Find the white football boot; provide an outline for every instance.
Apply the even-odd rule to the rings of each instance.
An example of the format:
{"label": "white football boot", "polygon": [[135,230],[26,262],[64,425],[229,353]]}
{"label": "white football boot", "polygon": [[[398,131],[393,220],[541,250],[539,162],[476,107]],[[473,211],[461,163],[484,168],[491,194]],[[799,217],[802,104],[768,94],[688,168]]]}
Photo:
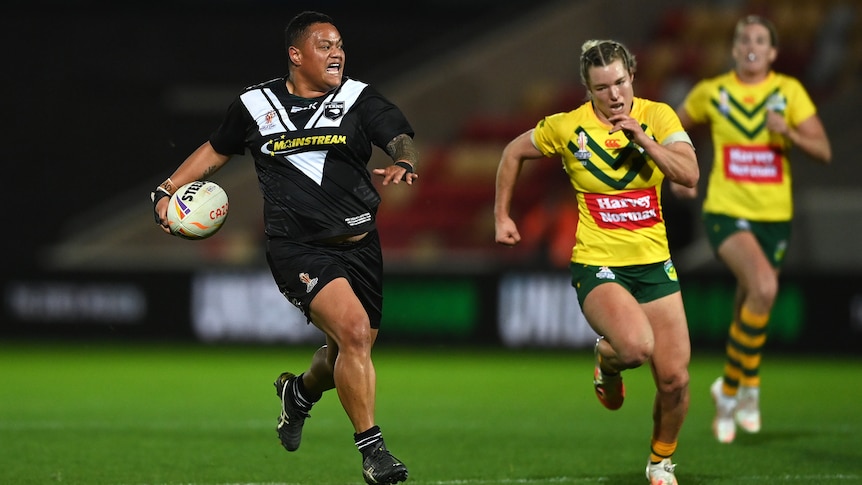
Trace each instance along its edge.
{"label": "white football boot", "polygon": [[661,462],[653,464],[648,461],[646,469],[646,476],[651,485],[679,485],[674,474],[675,467],[670,458],[664,458]]}
{"label": "white football boot", "polygon": [[723,378],[719,377],[712,385],[710,389],[716,408],[716,415],[712,424],[713,432],[717,440],[722,443],[731,443],[735,440],[736,424],[734,418],[734,413],[737,406],[737,401],[736,397],[730,397],[723,394],[722,389]]}
{"label": "white football boot", "polygon": [[737,396],[737,405],[734,416],[737,424],[745,431],[749,433],[758,433],[761,428],[761,419],[759,407],[759,387],[740,386]]}

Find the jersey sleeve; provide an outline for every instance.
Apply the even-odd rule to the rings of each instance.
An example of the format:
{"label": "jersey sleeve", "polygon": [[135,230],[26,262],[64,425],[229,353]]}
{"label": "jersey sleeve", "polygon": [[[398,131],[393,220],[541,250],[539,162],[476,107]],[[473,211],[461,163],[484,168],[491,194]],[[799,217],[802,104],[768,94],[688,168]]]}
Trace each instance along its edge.
{"label": "jersey sleeve", "polygon": [[653,106],[652,122],[651,123],[656,135],[656,140],[661,144],[666,145],[678,141],[684,141],[691,144],[691,142],[674,110],[668,105],[664,103],[655,103]]}
{"label": "jersey sleeve", "polygon": [[786,116],[790,124],[795,127],[807,119],[816,114],[816,107],[806,90],[798,80],[792,78],[788,83],[789,96],[792,96],[787,108]]}
{"label": "jersey sleeve", "polygon": [[706,81],[700,81],[693,87],[686,97],[683,103],[683,109],[695,123],[701,124],[708,121],[708,116],[707,109],[709,105],[710,89],[710,84]]}
{"label": "jersey sleeve", "polygon": [[250,115],[238,96],[228,108],[225,116],[222,122],[219,126],[210,136],[209,141],[215,151],[224,155],[242,155],[245,151],[248,126],[251,121]]}
{"label": "jersey sleeve", "polygon": [[370,86],[367,86],[362,95],[361,103],[358,107],[361,111],[363,118],[367,119],[366,127],[370,139],[374,145],[384,149],[389,142],[398,135],[407,134],[412,138],[415,133],[405,116],[399,108]]}
{"label": "jersey sleeve", "polygon": [[560,143],[559,137],[556,136],[557,130],[557,126],[560,120],[560,116],[556,114],[547,116],[539,121],[535,127],[532,134],[532,141],[534,146],[546,157],[552,157],[560,153],[562,149]]}

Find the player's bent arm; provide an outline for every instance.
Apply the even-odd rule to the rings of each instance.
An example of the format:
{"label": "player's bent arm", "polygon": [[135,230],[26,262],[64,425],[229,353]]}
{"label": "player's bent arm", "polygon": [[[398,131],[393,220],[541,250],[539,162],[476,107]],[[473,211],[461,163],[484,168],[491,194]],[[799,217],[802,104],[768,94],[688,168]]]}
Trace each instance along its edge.
{"label": "player's bent arm", "polygon": [[533,130],[529,130],[515,138],[504,148],[498,168],[496,180],[495,202],[494,207],[496,242],[507,245],[516,244],[521,240],[516,225],[509,215],[514,188],[524,162],[528,160],[541,158],[543,154],[533,145],[532,138]]}
{"label": "player's bent arm", "polygon": [[786,135],[792,143],[809,156],[823,164],[830,164],[832,157],[831,145],[821,120],[818,115],[814,115],[801,122],[795,129],[788,128]]}
{"label": "player's bent arm", "polygon": [[697,186],[691,187],[687,187],[677,183],[673,182],[669,182],[669,187],[672,194],[676,197],[682,199],[693,199],[697,197],[698,193]]}
{"label": "player's bent arm", "polygon": [[[159,190],[171,195],[179,188],[188,183],[198,180],[203,180],[217,171],[230,159],[230,155],[224,155],[215,151],[208,140],[199,147],[176,169],[172,175],[159,186]],[[167,231],[167,210],[169,197],[163,197],[156,201],[154,209],[160,224]]]}
{"label": "player's bent arm", "polygon": [[681,132],[686,140],[671,140],[667,145],[662,145],[651,139],[648,145],[642,147],[652,158],[658,167],[669,181],[690,188],[696,187],[700,174],[696,156],[694,149],[685,133]]}
{"label": "player's bent arm", "polygon": [[198,180],[202,180],[207,178],[219,170],[225,164],[229,161],[231,156],[217,153],[208,140],[190,154],[185,160],[174,172],[170,178],[178,188],[185,184]]}

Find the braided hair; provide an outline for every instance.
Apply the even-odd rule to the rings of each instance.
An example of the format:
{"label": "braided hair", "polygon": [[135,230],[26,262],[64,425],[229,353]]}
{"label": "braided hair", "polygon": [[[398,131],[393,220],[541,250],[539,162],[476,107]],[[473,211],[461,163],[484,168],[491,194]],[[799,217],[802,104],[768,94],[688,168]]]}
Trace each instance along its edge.
{"label": "braided hair", "polygon": [[630,75],[634,74],[636,70],[636,61],[634,55],[622,44],[616,41],[610,40],[587,40],[582,46],[580,60],[580,76],[582,84],[589,90],[589,80],[588,72],[591,67],[602,66],[607,66],[617,60],[621,60],[625,68]]}

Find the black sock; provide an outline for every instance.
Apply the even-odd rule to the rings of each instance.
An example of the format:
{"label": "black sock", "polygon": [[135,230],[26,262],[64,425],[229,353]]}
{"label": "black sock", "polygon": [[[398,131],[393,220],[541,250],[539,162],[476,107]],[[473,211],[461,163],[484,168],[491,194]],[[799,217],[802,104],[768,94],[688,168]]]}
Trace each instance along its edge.
{"label": "black sock", "polygon": [[293,384],[290,395],[291,393],[295,405],[304,411],[309,411],[316,401],[320,399],[320,395],[315,399],[309,397],[309,392],[304,385],[302,374],[293,380]]}
{"label": "black sock", "polygon": [[379,448],[378,441],[382,446],[382,434],[379,427],[376,425],[371,428],[363,432],[354,434],[354,440],[358,450],[362,453],[363,459],[374,451]]}

